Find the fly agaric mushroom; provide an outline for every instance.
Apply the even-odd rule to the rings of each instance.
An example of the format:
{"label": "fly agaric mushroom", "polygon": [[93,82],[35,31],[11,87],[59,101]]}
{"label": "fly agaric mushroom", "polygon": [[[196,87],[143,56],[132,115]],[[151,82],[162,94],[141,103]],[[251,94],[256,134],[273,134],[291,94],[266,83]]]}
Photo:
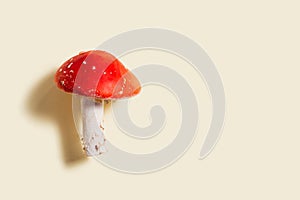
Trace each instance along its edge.
{"label": "fly agaric mushroom", "polygon": [[[105,152],[104,142],[105,142],[102,125],[101,123],[104,111],[104,100],[114,100],[122,98],[127,98],[135,95],[139,93],[141,89],[139,81],[131,72],[127,70],[121,62],[111,54],[104,51],[96,50],[91,50],[93,51],[82,52],[63,63],[61,67],[56,71],[55,80],[58,88],[66,92],[82,96],[81,98],[82,128],[83,134],[82,142],[83,148],[87,156],[94,156]],[[99,112],[101,116],[100,122],[95,119],[95,112]]]}

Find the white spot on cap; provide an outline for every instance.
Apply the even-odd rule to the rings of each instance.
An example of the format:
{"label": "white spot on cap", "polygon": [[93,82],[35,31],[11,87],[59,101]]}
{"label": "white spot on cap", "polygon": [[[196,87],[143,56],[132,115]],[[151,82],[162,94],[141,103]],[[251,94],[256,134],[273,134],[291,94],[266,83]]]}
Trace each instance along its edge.
{"label": "white spot on cap", "polygon": [[91,93],[95,93],[95,90],[93,89],[89,89],[88,92]]}
{"label": "white spot on cap", "polygon": [[80,89],[82,87],[79,86],[76,88]]}
{"label": "white spot on cap", "polygon": [[112,74],[112,72],[109,73]]}
{"label": "white spot on cap", "polygon": [[72,70],[70,70],[70,73],[74,73],[74,71]]}
{"label": "white spot on cap", "polygon": [[64,85],[64,81],[62,81],[64,80],[60,81],[61,85]]}
{"label": "white spot on cap", "polygon": [[97,68],[94,66],[92,66],[92,70],[95,70]]}
{"label": "white spot on cap", "polygon": [[67,67],[69,69],[73,64],[74,63],[70,63]]}
{"label": "white spot on cap", "polygon": [[104,74],[106,74],[105,70],[103,73]]}
{"label": "white spot on cap", "polygon": [[60,67],[59,72],[62,72],[62,68],[61,69]]}
{"label": "white spot on cap", "polygon": [[83,61],[83,64],[86,64],[86,61]]}
{"label": "white spot on cap", "polygon": [[119,94],[123,94],[123,90],[122,89],[119,93]]}
{"label": "white spot on cap", "polygon": [[66,73],[66,71],[63,71],[63,73]]}

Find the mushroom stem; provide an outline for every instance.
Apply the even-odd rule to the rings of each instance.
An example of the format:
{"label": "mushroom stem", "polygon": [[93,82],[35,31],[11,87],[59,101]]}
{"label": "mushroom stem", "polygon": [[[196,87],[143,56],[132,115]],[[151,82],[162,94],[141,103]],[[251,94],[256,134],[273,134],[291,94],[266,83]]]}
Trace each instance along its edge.
{"label": "mushroom stem", "polygon": [[81,103],[82,123],[83,132],[81,140],[82,141],[83,149],[86,153],[87,156],[96,156],[102,153],[106,152],[106,150],[104,146],[105,140],[103,131],[104,131],[102,126],[101,124],[104,112],[104,103],[103,101],[99,102],[95,102],[93,98],[81,97]]}

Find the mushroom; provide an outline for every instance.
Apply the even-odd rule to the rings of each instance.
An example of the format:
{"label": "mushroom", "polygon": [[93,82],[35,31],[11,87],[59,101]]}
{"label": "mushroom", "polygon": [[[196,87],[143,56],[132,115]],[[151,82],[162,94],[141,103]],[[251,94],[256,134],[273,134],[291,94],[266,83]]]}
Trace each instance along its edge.
{"label": "mushroom", "polygon": [[[116,58],[108,52],[97,50],[90,50],[92,51],[82,52],[63,63],[57,71],[55,75],[55,81],[58,88],[68,93],[72,93],[81,96],[80,100],[82,119],[82,137],[81,139],[84,150],[87,156],[95,156],[100,154],[106,152],[105,146],[104,129],[101,123],[104,112],[104,100],[108,101],[123,98],[131,97],[139,93],[141,89],[138,79]],[[99,112],[100,118],[100,122],[96,120],[95,112]]]}

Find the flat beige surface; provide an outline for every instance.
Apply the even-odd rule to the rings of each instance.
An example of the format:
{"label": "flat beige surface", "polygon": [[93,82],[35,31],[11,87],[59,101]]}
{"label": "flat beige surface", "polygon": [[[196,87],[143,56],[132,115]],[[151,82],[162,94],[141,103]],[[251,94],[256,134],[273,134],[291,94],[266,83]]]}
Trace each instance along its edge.
{"label": "flat beige surface", "polygon": [[[233,199],[300,199],[300,155],[299,101],[300,69],[299,54],[300,50],[299,1],[208,1],[204,3],[197,1],[184,1],[180,4],[173,1],[60,1],[56,0],[47,2],[28,0],[30,1],[0,2],[1,46],[1,105],[1,144],[0,199],[133,199]],[[94,160],[83,158],[72,119],[71,106],[71,97],[54,89],[52,84],[52,73],[64,60],[82,50],[92,49],[107,39],[122,32],[143,27],[159,27],[174,30],[190,37],[204,48],[216,64],[223,79],[227,100],[227,117],[222,138],[211,155],[205,160],[197,160],[199,151],[209,124],[211,114],[209,97],[200,77],[195,77],[189,66],[181,73],[187,77],[197,94],[198,102],[201,109],[200,117],[202,124],[199,128],[198,136],[188,152],[175,164],[159,172],[143,175],[130,175],[117,172],[103,166]],[[170,133],[178,127],[179,111],[174,97],[162,89],[149,87],[131,103],[147,107],[139,110],[131,104],[131,116],[135,122],[145,125],[149,123],[148,114],[152,104],[161,103],[169,114],[168,123],[163,135],[149,141],[138,142],[119,133],[108,111],[105,117],[110,141],[131,152],[150,152],[159,148],[171,141],[174,136]],[[153,61],[157,63],[174,64],[174,68],[179,69],[180,63],[174,57],[158,52],[144,52],[134,53],[123,58],[123,62],[131,69],[141,64]],[[150,94],[159,90],[162,96],[161,102]],[[175,113],[170,115],[170,110]]]}

